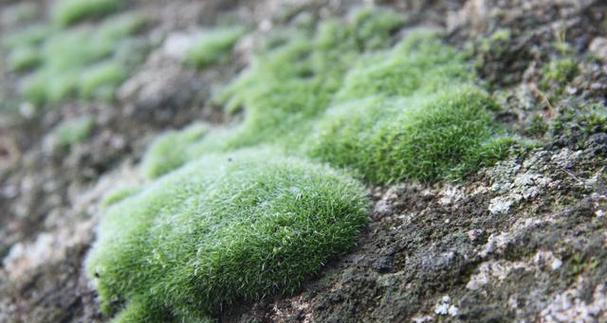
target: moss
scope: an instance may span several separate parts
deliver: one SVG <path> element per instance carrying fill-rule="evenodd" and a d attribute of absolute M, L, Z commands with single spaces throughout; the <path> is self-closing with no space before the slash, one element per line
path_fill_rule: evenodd
<path fill-rule="evenodd" d="M 232 134 L 222 134 L 219 141 L 211 133 L 199 143 L 191 144 L 182 162 L 211 151 L 223 150 L 268 143 L 279 146 L 292 153 L 303 154 L 355 170 L 367 180 L 380 183 L 400 181 L 409 178 L 428 180 L 457 177 L 486 165 L 504 155 L 508 143 L 513 140 L 501 139 L 503 131 L 494 125 L 492 110 L 497 105 L 480 90 L 471 85 L 474 75 L 469 69 L 462 55 L 441 43 L 435 34 L 423 32 L 411 34 L 402 42 L 390 49 L 361 53 L 353 35 L 357 34 L 334 20 L 321 25 L 312 39 L 301 34 L 257 57 L 250 69 L 227 90 L 228 107 L 246 106 L 246 117 L 244 123 L 233 129 Z M 311 140 L 309 133 L 320 133 Z M 493 156 L 488 149 L 495 149 Z"/>
<path fill-rule="evenodd" d="M 403 16 L 393 11 L 389 10 L 371 7 L 368 7 L 354 12 L 352 20 L 354 27 L 354 38 L 360 48 L 367 49 L 378 49 L 384 47 L 386 43 L 390 41 L 391 33 L 397 30 L 400 26 L 404 24 L 405 20 Z"/>
<path fill-rule="evenodd" d="M 368 204 L 363 188 L 346 176 L 325 166 L 294 158 L 283 157 L 270 150 L 259 149 L 215 155 L 208 155 L 156 181 L 139 193 L 111 207 L 103 217 L 96 244 L 86 263 L 87 273 L 96 282 L 105 312 L 124 311 L 118 316 L 119 322 L 160 322 L 202 319 L 235 302 L 257 300 L 269 295 L 294 292 L 305 279 L 316 272 L 332 257 L 348 250 L 353 246 L 359 231 L 366 221 Z"/>
<path fill-rule="evenodd" d="M 574 60 L 569 58 L 561 59 L 554 60 L 544 67 L 543 72 L 543 76 L 542 87 L 547 90 L 551 85 L 555 85 L 559 88 L 562 88 L 578 74 L 579 70 L 578 64 Z"/>
<path fill-rule="evenodd" d="M 145 21 L 142 16 L 128 13 L 109 17 L 98 26 L 81 26 L 77 28 L 53 32 L 42 39 L 36 48 L 40 53 L 40 66 L 25 85 L 24 90 L 24 96 L 32 103 L 39 106 L 48 103 L 57 103 L 70 98 L 94 98 L 109 99 L 113 98 L 115 89 L 126 77 L 129 67 L 117 60 L 111 60 L 123 42 L 142 27 Z"/>
<path fill-rule="evenodd" d="M 59 0 L 54 7 L 54 20 L 58 25 L 65 26 L 71 25 L 80 21 L 91 18 L 99 18 L 114 12 L 118 10 L 121 5 L 121 1 L 117 0 Z"/>
<path fill-rule="evenodd" d="M 509 46 L 512 40 L 512 33 L 510 29 L 503 28 L 505 29 L 498 29 L 487 38 L 482 40 L 480 47 L 481 52 L 493 52 L 495 56 L 505 52 Z"/>
<path fill-rule="evenodd" d="M 81 118 L 65 121 L 52 130 L 52 135 L 54 136 L 57 148 L 68 148 L 85 140 L 90 136 L 94 127 L 94 120 L 90 117 L 86 116 Z"/>
<path fill-rule="evenodd" d="M 238 107 L 245 107 L 247 116 L 242 126 L 235 133 L 233 139 L 227 140 L 226 145 L 231 148 L 243 147 L 265 142 L 279 144 L 288 149 L 292 149 L 298 146 L 311 130 L 314 122 L 331 104 L 334 95 L 339 89 L 346 72 L 368 48 L 390 47 L 391 32 L 400 25 L 402 20 L 388 19 L 381 12 L 376 15 L 367 14 L 356 23 L 345 24 L 337 20 L 328 20 L 319 25 L 315 31 L 301 30 L 289 32 L 289 38 L 270 46 L 265 52 L 256 56 L 250 68 L 221 95 L 220 101 L 225 102 L 228 109 L 234 110 Z M 371 29 L 375 32 L 372 37 L 365 32 L 361 32 L 359 28 Z"/>
<path fill-rule="evenodd" d="M 229 54 L 235 44 L 244 33 L 244 29 L 239 27 L 232 27 L 234 28 L 229 28 L 210 30 L 203 33 L 192 48 L 186 53 L 186 62 L 200 69 L 201 69 L 221 61 Z"/>
<path fill-rule="evenodd" d="M 113 99 L 115 90 L 127 77 L 126 72 L 122 66 L 112 61 L 103 62 L 89 68 L 84 71 L 79 84 L 81 96 L 85 98 L 97 98 L 109 101 Z"/>
<path fill-rule="evenodd" d="M 142 168 L 144 175 L 150 178 L 156 178 L 184 164 L 189 158 L 190 147 L 195 143 L 201 140 L 208 131 L 208 127 L 205 124 L 195 123 L 180 131 L 170 131 L 158 137 L 150 146 L 143 159 Z"/>
<path fill-rule="evenodd" d="M 427 94 L 416 96 L 391 98 L 371 97 L 346 103 L 335 107 L 328 111 L 325 119 L 321 121 L 317 129 L 319 134 L 310 145 L 310 155 L 335 165 L 354 169 L 365 178 L 373 182 L 386 183 L 409 179 L 432 180 L 453 176 L 454 172 L 474 170 L 483 163 L 501 157 L 504 147 L 493 142 L 493 138 L 496 132 L 490 110 L 495 108 L 495 104 L 485 93 L 473 88 L 464 88 L 439 91 L 435 94 Z"/>
<path fill-rule="evenodd" d="M 2 39 L 2 46 L 7 49 L 12 50 L 17 49 L 21 47 L 30 47 L 40 45 L 53 31 L 52 27 L 42 24 L 38 24 L 25 27 L 22 31 L 11 34 Z"/>
<path fill-rule="evenodd" d="M 527 134 L 537 137 L 542 137 L 549 130 L 549 126 L 548 124 L 541 115 L 534 115 L 529 122 L 526 130 Z"/>
<path fill-rule="evenodd" d="M 110 193 L 104 197 L 101 203 L 101 207 L 108 207 L 118 203 L 128 198 L 133 196 L 141 191 L 143 189 L 140 187 L 126 187 L 124 188 L 118 189 Z"/>
<path fill-rule="evenodd" d="M 41 60 L 39 53 L 35 48 L 31 47 L 19 47 L 19 48 L 11 52 L 8 58 L 8 65 L 10 69 L 17 72 L 21 72 L 33 69 L 40 64 Z"/>

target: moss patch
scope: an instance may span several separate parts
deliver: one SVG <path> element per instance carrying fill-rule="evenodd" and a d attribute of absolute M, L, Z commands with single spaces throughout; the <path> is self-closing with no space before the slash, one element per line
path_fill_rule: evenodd
<path fill-rule="evenodd" d="M 451 176 L 460 176 L 461 172 L 473 170 L 490 157 L 495 160 L 503 156 L 510 144 L 507 140 L 497 144 L 490 109 L 495 107 L 493 101 L 480 91 L 473 88 L 457 89 L 439 91 L 435 94 L 400 98 L 390 98 L 372 97 L 346 103 L 332 108 L 327 112 L 327 116 L 318 126 L 318 135 L 310 146 L 310 154 L 334 165 L 351 168 L 372 182 L 387 183 L 409 179 L 432 180 Z"/>
<path fill-rule="evenodd" d="M 98 18 L 114 12 L 120 8 L 121 4 L 121 0 L 60 0 L 53 9 L 54 11 L 54 21 L 61 26 L 67 26 L 89 18 Z"/>
<path fill-rule="evenodd" d="M 282 157 L 271 151 L 251 150 L 225 154 L 209 155 L 155 182 L 139 193 L 111 207 L 101 222 L 97 244 L 87 261 L 87 274 L 96 281 L 105 311 L 112 312 L 127 307 L 118 317 L 120 322 L 190 321 L 218 311 L 221 307 L 241 300 L 256 300 L 270 294 L 293 292 L 309 276 L 320 269 L 331 257 L 343 253 L 353 246 L 359 231 L 366 221 L 368 204 L 363 188 L 350 178 L 332 169 L 299 159 Z"/>
<path fill-rule="evenodd" d="M 232 28 L 216 29 L 207 31 L 203 33 L 195 44 L 186 54 L 186 62 L 200 69 L 221 61 L 225 59 L 232 49 L 235 44 L 244 33 L 244 29 L 239 27 L 234 27 Z"/>
<path fill-rule="evenodd" d="M 128 14 L 109 17 L 99 26 L 82 26 L 78 28 L 56 31 L 42 41 L 36 50 L 40 51 L 40 67 L 25 85 L 24 94 L 29 101 L 37 105 L 43 105 L 47 103 L 57 103 L 69 98 L 81 98 L 88 99 L 93 98 L 112 99 L 114 95 L 114 90 L 125 78 L 129 67 L 112 58 L 121 44 L 125 41 L 142 26 L 144 21 L 141 16 Z"/>
<path fill-rule="evenodd" d="M 197 142 L 185 142 L 177 152 L 181 163 L 213 151 L 223 151 L 262 144 L 271 144 L 291 153 L 310 157 L 355 170 L 364 179 L 380 184 L 408 179 L 430 180 L 459 177 L 504 156 L 513 140 L 506 137 L 493 120 L 493 111 L 498 107 L 484 92 L 473 85 L 475 77 L 461 54 L 441 43 L 436 34 L 428 32 L 413 33 L 392 48 L 391 34 L 403 22 L 382 11 L 372 15 L 363 11 L 354 16 L 349 23 L 333 20 L 324 22 L 315 30 L 301 30 L 292 32 L 287 40 L 278 35 L 269 42 L 265 50 L 254 59 L 252 66 L 227 88 L 220 98 L 231 111 L 244 107 L 246 118 L 239 126 L 217 133 L 213 131 Z"/>
<path fill-rule="evenodd" d="M 52 132 L 55 139 L 56 147 L 61 148 L 68 148 L 87 139 L 90 135 L 94 127 L 94 120 L 90 117 L 86 116 L 76 119 L 66 121 L 58 125 Z"/>
<path fill-rule="evenodd" d="M 201 140 L 207 132 L 209 128 L 205 125 L 196 123 L 180 131 L 170 131 L 158 137 L 150 146 L 143 159 L 142 168 L 143 174 L 149 178 L 156 178 L 182 165 L 190 159 L 191 145 Z"/>

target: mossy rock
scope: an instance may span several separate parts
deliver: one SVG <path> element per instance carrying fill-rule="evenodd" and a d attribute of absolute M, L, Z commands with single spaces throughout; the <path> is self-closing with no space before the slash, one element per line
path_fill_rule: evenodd
<path fill-rule="evenodd" d="M 270 150 L 255 150 L 209 155 L 155 181 L 140 192 L 110 207 L 102 218 L 96 243 L 86 262 L 87 274 L 95 281 L 105 313 L 118 313 L 117 322 L 157 322 L 202 320 L 232 303 L 257 300 L 275 294 L 286 294 L 296 291 L 305 279 L 317 272 L 331 258 L 347 251 L 354 245 L 359 232 L 367 220 L 368 202 L 363 188 L 349 177 L 328 167 L 299 159 L 280 156 Z"/>

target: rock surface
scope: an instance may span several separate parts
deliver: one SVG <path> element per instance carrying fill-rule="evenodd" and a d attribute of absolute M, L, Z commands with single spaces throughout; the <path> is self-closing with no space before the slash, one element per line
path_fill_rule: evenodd
<path fill-rule="evenodd" d="M 224 15 L 256 27 L 256 33 L 266 33 L 280 26 L 333 15 L 344 15 L 353 7 L 373 3 L 394 8 L 410 18 L 404 30 L 428 26 L 445 30 L 445 41 L 469 53 L 482 80 L 504 108 L 498 117 L 513 130 L 534 143 L 531 148 L 456 183 L 401 183 L 391 186 L 367 188 L 374 201 L 370 222 L 354 252 L 332 262 L 296 294 L 232 307 L 218 314 L 222 322 L 535 322 L 607 322 L 607 173 L 607 125 L 585 117 L 587 111 L 607 112 L 607 69 L 604 64 L 607 54 L 607 5 L 602 1 L 489 0 L 412 1 L 404 0 L 359 1 L 308 0 L 286 1 L 195 1 L 173 1 L 132 1 L 132 7 L 153 16 L 154 22 L 141 36 L 156 46 L 143 64 L 122 86 L 116 103 L 66 103 L 42 115 L 31 116 L 27 106 L 11 96 L 19 78 L 0 64 L 0 108 L 13 102 L 18 115 L 0 118 L 0 322 L 103 322 L 109 319 L 100 314 L 95 292 L 83 274 L 82 262 L 91 245 L 103 198 L 117 187 L 133 187 L 142 182 L 135 168 L 145 148 L 155 134 L 199 120 L 219 125 L 241 117 L 224 115 L 212 99 L 214 89 L 225 84 L 244 67 L 254 49 L 255 35 L 243 39 L 236 47 L 235 60 L 203 71 L 188 70 L 179 61 L 181 48 L 201 28 L 215 24 Z M 93 135 L 66 152 L 49 149 L 42 140 L 58 122 L 83 115 L 95 115 Z M 566 82 L 545 82 L 545 62 L 573 56 L 580 73 Z M 24 23 L 5 13 L 0 16 L 1 35 Z M 0 2 L 0 12 L 17 7 L 19 1 Z M 40 12 L 31 14 L 34 21 L 41 18 Z"/>

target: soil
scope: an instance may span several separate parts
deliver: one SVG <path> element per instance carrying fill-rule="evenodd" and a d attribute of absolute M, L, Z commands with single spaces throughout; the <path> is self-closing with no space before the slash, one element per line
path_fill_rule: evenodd
<path fill-rule="evenodd" d="M 607 4 L 597 0 L 546 0 L 352 1 L 328 0 L 196 1 L 181 0 L 169 1 L 130 1 L 131 8 L 147 13 L 154 21 L 138 37 L 154 47 L 145 62 L 120 89 L 117 101 L 113 104 L 69 102 L 32 116 L 26 105 L 16 104 L 18 111 L 0 117 L 0 322 L 103 322 L 109 319 L 100 314 L 95 292 L 83 273 L 83 260 L 94 239 L 94 229 L 101 212 L 100 202 L 108 192 L 141 182 L 136 167 L 146 147 L 156 134 L 200 120 L 220 125 L 240 116 L 226 116 L 211 99 L 213 92 L 238 74 L 250 59 L 255 37 L 246 37 L 237 46 L 233 60 L 199 72 L 187 68 L 166 52 L 162 39 L 213 25 L 225 16 L 255 26 L 258 34 L 296 22 L 301 14 L 323 17 L 347 14 L 351 8 L 371 2 L 397 10 L 410 18 L 402 32 L 419 27 L 441 28 L 448 43 L 468 53 L 483 83 L 503 106 L 499 119 L 534 146 L 456 183 L 411 183 L 367 188 L 375 203 L 371 220 L 354 251 L 330 263 L 294 295 L 281 295 L 251 304 L 241 304 L 217 314 L 221 322 L 607 322 L 607 173 L 607 127 L 579 118 L 591 104 L 604 113 L 607 100 Z M 95 116 L 94 133 L 85 141 L 64 151 L 52 147 L 52 129 L 57 123 L 84 115 Z M 551 61 L 573 56 L 580 72 L 569 81 L 545 83 L 545 67 Z M 0 65 L 0 101 L 4 104 L 20 102 L 14 91 L 21 78 Z M 6 17 L 0 19 L 0 36 L 17 29 Z M 0 12 L 21 1 L 2 1 Z M 537 131 L 533 119 L 549 125 Z"/>

